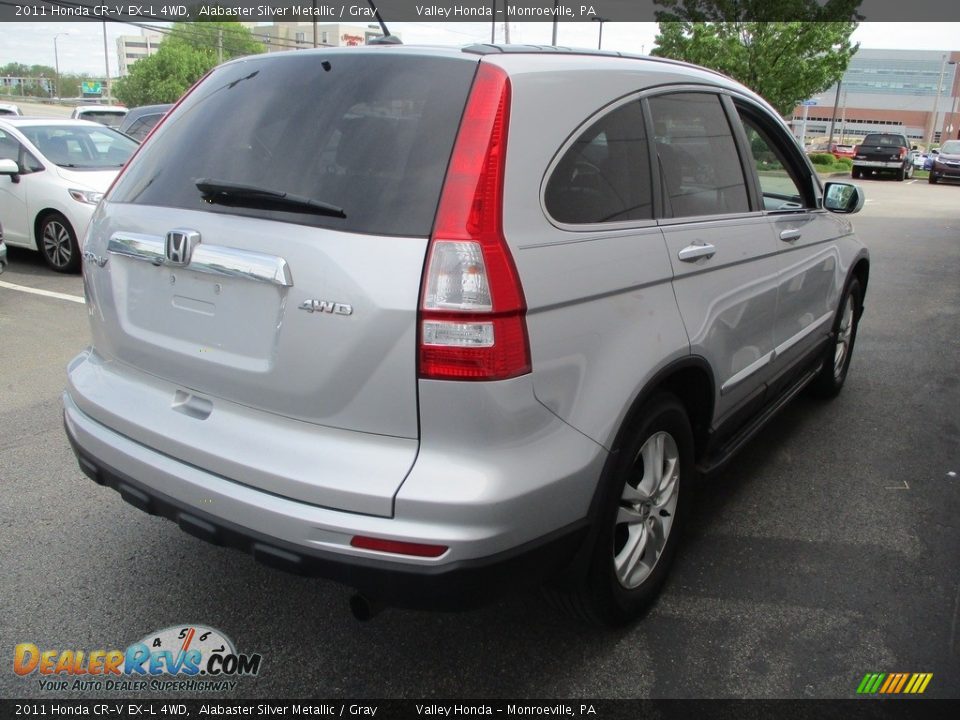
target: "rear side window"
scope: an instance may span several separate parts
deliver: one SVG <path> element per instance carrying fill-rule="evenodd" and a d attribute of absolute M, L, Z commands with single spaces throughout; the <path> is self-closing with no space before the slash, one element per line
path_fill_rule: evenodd
<path fill-rule="evenodd" d="M 637 100 L 612 111 L 589 127 L 566 152 L 552 173 L 545 190 L 545 202 L 548 213 L 558 222 L 571 224 L 588 224 L 625 221 L 652 218 L 651 171 L 641 106 Z"/>
<path fill-rule="evenodd" d="M 427 236 L 431 230 L 444 177 L 477 62 L 390 54 L 316 54 L 311 52 L 252 59 L 223 66 L 203 82 L 161 127 L 118 183 L 112 197 L 113 201 L 243 215 L 369 234 Z M 298 208 L 207 204 L 195 184 L 202 178 L 255 187 L 303 197 L 342 208 L 345 218 L 310 213 Z"/>
<path fill-rule="evenodd" d="M 707 93 L 680 93 L 650 98 L 649 105 L 654 126 L 656 150 L 664 187 L 664 205 L 673 217 L 698 216 L 748 212 L 749 204 L 744 175 L 730 126 L 718 96 Z"/>

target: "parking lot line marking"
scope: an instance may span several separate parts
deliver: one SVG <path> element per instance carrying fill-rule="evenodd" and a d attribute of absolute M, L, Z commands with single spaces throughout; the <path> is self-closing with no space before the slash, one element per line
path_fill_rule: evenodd
<path fill-rule="evenodd" d="M 67 294 L 28 287 L 10 283 L 4 281 L 0 281 L 0 287 L 27 293 L 64 300 L 84 304 L 86 300 L 81 296 L 76 296 Z"/>

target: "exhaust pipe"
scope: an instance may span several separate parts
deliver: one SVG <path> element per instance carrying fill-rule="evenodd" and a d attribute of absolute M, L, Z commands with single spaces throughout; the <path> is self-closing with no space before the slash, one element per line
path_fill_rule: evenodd
<path fill-rule="evenodd" d="M 356 593 L 350 598 L 349 602 L 350 610 L 356 620 L 363 622 L 369 621 L 385 609 L 386 605 L 379 601 L 371 599 L 361 593 Z"/>

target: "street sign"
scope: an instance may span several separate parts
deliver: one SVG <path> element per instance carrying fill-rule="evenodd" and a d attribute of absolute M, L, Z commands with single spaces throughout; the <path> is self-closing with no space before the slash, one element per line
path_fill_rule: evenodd
<path fill-rule="evenodd" d="M 813 99 L 807 99 L 809 100 L 804 100 L 801 104 L 801 105 L 806 106 L 814 106 L 818 104 L 817 100 Z"/>
<path fill-rule="evenodd" d="M 99 81 L 82 81 L 81 93 L 85 96 L 90 95 L 102 95 L 102 83 Z"/>

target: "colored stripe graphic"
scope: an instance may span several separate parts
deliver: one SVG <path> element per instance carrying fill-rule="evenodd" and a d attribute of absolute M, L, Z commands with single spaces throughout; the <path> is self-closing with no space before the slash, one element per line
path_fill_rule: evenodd
<path fill-rule="evenodd" d="M 933 677 L 933 673 L 867 673 L 860 682 L 856 692 L 860 694 L 923 694 Z"/>

